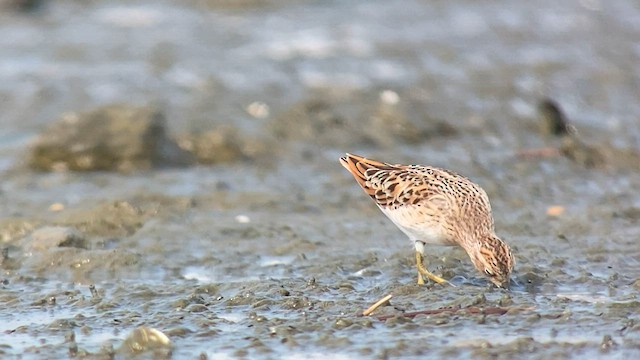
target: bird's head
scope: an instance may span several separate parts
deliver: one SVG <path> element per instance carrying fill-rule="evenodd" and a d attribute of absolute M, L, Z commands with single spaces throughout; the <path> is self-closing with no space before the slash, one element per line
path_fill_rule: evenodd
<path fill-rule="evenodd" d="M 473 252 L 469 254 L 472 261 L 477 270 L 486 276 L 495 285 L 502 288 L 508 288 L 509 286 L 511 272 L 515 264 L 515 260 L 508 245 L 495 235 L 489 235 L 482 239 L 479 246 Z"/>

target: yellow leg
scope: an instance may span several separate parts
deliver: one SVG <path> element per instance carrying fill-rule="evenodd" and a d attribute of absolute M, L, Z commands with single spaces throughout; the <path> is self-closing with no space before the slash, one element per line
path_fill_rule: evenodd
<path fill-rule="evenodd" d="M 418 284 L 424 284 L 424 280 L 422 276 L 424 275 L 429 279 L 437 283 L 449 283 L 445 280 L 433 274 L 426 269 L 423 263 L 423 258 L 422 254 L 417 250 L 415 254 L 416 258 L 416 264 L 418 272 Z"/>

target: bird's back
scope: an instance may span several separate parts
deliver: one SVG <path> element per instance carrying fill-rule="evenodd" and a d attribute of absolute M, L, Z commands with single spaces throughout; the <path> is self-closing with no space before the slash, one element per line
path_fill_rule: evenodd
<path fill-rule="evenodd" d="M 352 175 L 363 189 L 395 224 L 413 240 L 420 240 L 429 243 L 456 245 L 460 236 L 470 238 L 468 233 L 493 233 L 493 221 L 488 197 L 482 188 L 468 179 L 452 171 L 435 167 L 416 165 L 395 165 L 368 159 L 357 155 L 348 154 L 340 159 L 342 164 Z"/>

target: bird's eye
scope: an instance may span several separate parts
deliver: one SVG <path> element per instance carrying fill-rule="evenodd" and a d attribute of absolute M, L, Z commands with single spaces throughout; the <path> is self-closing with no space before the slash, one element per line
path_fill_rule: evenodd
<path fill-rule="evenodd" d="M 487 275 L 492 276 L 493 276 L 493 273 L 490 271 L 492 270 L 486 269 L 484 270 Z"/>

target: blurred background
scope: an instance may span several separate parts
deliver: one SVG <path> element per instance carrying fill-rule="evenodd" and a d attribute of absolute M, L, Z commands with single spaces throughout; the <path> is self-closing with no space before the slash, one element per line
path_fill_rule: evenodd
<path fill-rule="evenodd" d="M 353 2 L 288 2 L 288 1 L 40 1 L 3 0 L 0 77 L 4 111 L 0 115 L 3 143 L 40 132 L 65 111 L 85 111 L 107 104 L 158 106 L 166 115 L 172 134 L 232 125 L 245 132 L 265 132 L 268 123 L 296 105 L 323 96 L 332 109 L 350 121 L 354 117 L 366 118 L 362 111 L 376 112 L 379 93 L 388 89 L 402 96 L 393 99 L 408 123 L 424 123 L 427 116 L 452 125 L 480 128 L 493 126 L 495 135 L 505 142 L 513 141 L 510 133 L 521 130 L 522 124 L 535 117 L 536 103 L 547 96 L 560 103 L 576 124 L 619 134 L 613 137 L 620 146 L 637 145 L 638 7 L 634 2 L 621 1 L 610 4 L 593 0 L 512 5 L 500 2 L 456 2 L 453 4 L 429 1 L 353 3 Z M 336 102 L 346 109 L 334 110 Z"/>
<path fill-rule="evenodd" d="M 640 7 L 636 1 L 349 1 L 206 0 L 158 1 L 0 0 L 0 238 L 3 248 L 0 300 L 0 355 L 87 354 L 110 356 L 136 341 L 135 327 L 150 326 L 169 335 L 176 357 L 251 358 L 442 356 L 453 358 L 532 354 L 542 357 L 611 355 L 620 359 L 637 356 L 639 268 L 640 204 Z M 434 248 L 429 267 L 461 286 L 416 288 L 409 241 L 382 216 L 337 161 L 345 151 L 392 163 L 417 163 L 448 167 L 469 177 L 486 188 L 494 207 L 497 231 L 513 248 L 517 259 L 515 291 L 505 294 L 488 288 L 459 249 Z M 382 322 L 351 316 L 389 292 L 396 295 L 386 313 L 462 305 L 503 306 L 529 310 L 484 323 L 483 317 L 423 318 L 406 322 Z"/>

